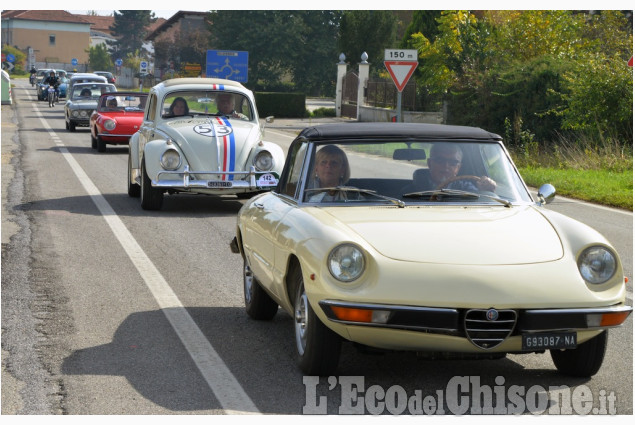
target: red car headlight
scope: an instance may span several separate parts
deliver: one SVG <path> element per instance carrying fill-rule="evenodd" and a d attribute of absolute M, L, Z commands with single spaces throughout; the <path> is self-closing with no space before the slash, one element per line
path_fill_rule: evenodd
<path fill-rule="evenodd" d="M 116 122 L 113 120 L 109 119 L 104 121 L 104 128 L 109 131 L 110 131 L 114 130 L 116 126 Z"/>

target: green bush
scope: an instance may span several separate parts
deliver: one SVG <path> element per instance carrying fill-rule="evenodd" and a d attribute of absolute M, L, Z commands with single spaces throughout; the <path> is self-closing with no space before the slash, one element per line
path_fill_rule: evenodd
<path fill-rule="evenodd" d="M 307 113 L 305 104 L 306 100 L 305 94 L 299 93 L 282 93 L 260 92 L 255 92 L 255 99 L 260 117 L 265 117 L 271 115 L 282 118 L 301 118 L 305 117 Z"/>

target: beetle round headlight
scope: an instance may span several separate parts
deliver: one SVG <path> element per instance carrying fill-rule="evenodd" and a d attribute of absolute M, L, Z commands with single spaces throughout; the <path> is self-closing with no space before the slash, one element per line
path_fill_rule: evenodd
<path fill-rule="evenodd" d="M 172 171 L 178 169 L 181 163 L 181 158 L 179 152 L 173 149 L 167 149 L 161 157 L 161 166 L 166 170 Z"/>
<path fill-rule="evenodd" d="M 365 262 L 363 253 L 359 248 L 351 244 L 343 244 L 334 248 L 328 256 L 328 267 L 330 272 L 335 279 L 344 282 L 350 282 L 360 277 L 365 268 Z"/>
<path fill-rule="evenodd" d="M 109 119 L 104 122 L 104 128 L 109 131 L 110 131 L 114 130 L 116 126 L 116 122 L 113 120 Z"/>
<path fill-rule="evenodd" d="M 609 280 L 615 273 L 617 265 L 617 261 L 615 256 L 611 251 L 604 247 L 600 246 L 594 246 L 586 249 L 582 252 L 578 260 L 578 268 L 583 278 L 588 282 L 592 284 L 602 284 Z"/>
<path fill-rule="evenodd" d="M 270 171 L 273 167 L 273 157 L 269 151 L 262 151 L 257 154 L 255 158 L 254 163 L 255 168 L 259 171 Z"/>
<path fill-rule="evenodd" d="M 79 115 L 79 111 L 75 110 L 73 111 L 72 111 L 71 115 L 74 117 L 78 117 Z"/>

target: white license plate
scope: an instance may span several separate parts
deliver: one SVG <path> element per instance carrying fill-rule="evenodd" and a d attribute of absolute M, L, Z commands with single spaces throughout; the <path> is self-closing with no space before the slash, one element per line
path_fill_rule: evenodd
<path fill-rule="evenodd" d="M 577 334 L 574 332 L 560 332 L 558 333 L 548 333 L 526 334 L 522 334 L 522 350 L 529 351 L 547 349 L 571 349 L 577 347 Z"/>
<path fill-rule="evenodd" d="M 208 181 L 207 185 L 208 185 L 209 188 L 229 188 L 233 186 L 233 183 L 230 181 Z"/>

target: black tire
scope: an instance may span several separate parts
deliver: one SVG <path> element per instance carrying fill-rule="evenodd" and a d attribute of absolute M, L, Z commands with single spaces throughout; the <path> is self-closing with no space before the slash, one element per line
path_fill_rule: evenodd
<path fill-rule="evenodd" d="M 69 130 L 70 129 L 69 124 L 69 123 L 66 119 L 65 121 L 65 126 L 66 130 Z"/>
<path fill-rule="evenodd" d="M 136 198 L 140 197 L 140 193 L 141 189 L 140 185 L 133 183 L 131 179 L 132 175 L 132 166 L 130 154 L 129 153 L 128 160 L 128 173 L 127 171 L 128 179 L 127 187 L 128 189 L 128 195 L 131 197 Z"/>
<path fill-rule="evenodd" d="M 608 342 L 608 330 L 602 333 L 580 345 L 577 348 L 568 350 L 550 350 L 551 356 L 554 363 L 559 372 L 569 376 L 582 377 L 590 377 L 596 374 L 599 370 L 603 362 Z"/>
<path fill-rule="evenodd" d="M 54 94 L 53 94 L 49 92 L 48 95 L 48 101 L 49 107 L 50 107 L 54 106 Z"/>
<path fill-rule="evenodd" d="M 244 260 L 243 274 L 244 282 L 244 296 L 246 311 L 251 318 L 257 320 L 271 320 L 276 314 L 278 310 L 278 305 L 263 289 L 248 265 L 246 260 Z"/>
<path fill-rule="evenodd" d="M 96 149 L 97 149 L 97 140 L 93 135 L 91 130 L 91 148 Z M 68 129 L 68 125 L 67 123 L 67 127 Z"/>
<path fill-rule="evenodd" d="M 70 121 L 69 122 L 69 126 L 68 130 L 71 132 L 75 132 L 76 130 L 76 124 L 74 122 Z"/>
<path fill-rule="evenodd" d="M 145 167 L 145 160 L 143 160 L 141 167 L 141 189 L 140 191 L 141 205 L 144 210 L 160 210 L 162 206 L 163 200 L 163 191 L 159 189 L 151 187 L 151 181 L 147 174 Z"/>
<path fill-rule="evenodd" d="M 294 290 L 294 322 L 296 354 L 299 367 L 305 374 L 315 376 L 323 376 L 334 375 L 338 365 L 342 341 L 341 337 L 325 326 L 315 314 L 309 302 L 305 291 L 302 274 L 300 267 L 295 267 L 291 277 Z"/>
<path fill-rule="evenodd" d="M 100 152 L 106 152 L 106 145 L 105 141 L 98 136 L 96 139 L 97 143 L 97 151 Z"/>

